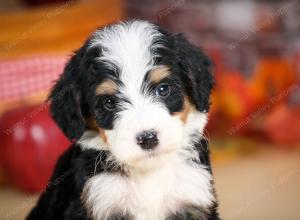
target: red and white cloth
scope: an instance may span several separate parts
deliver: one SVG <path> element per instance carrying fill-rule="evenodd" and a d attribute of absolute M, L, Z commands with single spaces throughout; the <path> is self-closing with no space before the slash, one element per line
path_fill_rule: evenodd
<path fill-rule="evenodd" d="M 63 71 L 65 65 L 69 58 L 70 57 L 63 57 L 45 56 L 43 57 L 34 57 L 18 59 L 10 60 L 4 60 L 0 61 L 0 101 L 6 101 L 17 100 L 34 95 L 38 93 L 48 91 L 53 85 L 55 81 Z"/>

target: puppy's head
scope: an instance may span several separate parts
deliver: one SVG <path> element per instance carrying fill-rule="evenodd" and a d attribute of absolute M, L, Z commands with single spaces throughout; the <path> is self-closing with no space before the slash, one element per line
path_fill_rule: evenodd
<path fill-rule="evenodd" d="M 96 31 L 80 50 L 76 52 L 67 65 L 63 74 L 52 91 L 51 97 L 51 108 L 52 116 L 69 139 L 74 140 L 80 140 L 86 147 L 110 151 L 116 160 L 129 166 L 139 168 L 151 167 L 167 159 L 166 158 L 190 147 L 196 134 L 201 135 L 207 120 L 207 114 L 209 107 L 209 97 L 213 83 L 213 78 L 210 72 L 210 61 L 202 52 L 193 46 L 181 35 L 172 35 L 145 21 L 130 21 L 130 22 L 115 24 Z M 84 134 L 89 130 L 94 130 L 93 136 Z M 99 144 L 90 144 L 89 139 L 97 140 Z"/>

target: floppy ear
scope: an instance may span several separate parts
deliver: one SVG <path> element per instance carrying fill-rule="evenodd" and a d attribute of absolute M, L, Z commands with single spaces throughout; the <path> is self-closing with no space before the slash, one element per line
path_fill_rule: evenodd
<path fill-rule="evenodd" d="M 52 117 L 56 122 L 60 128 L 69 139 L 73 141 L 81 137 L 84 131 L 85 127 L 85 120 L 82 114 L 80 105 L 81 99 L 81 95 L 79 85 L 78 87 L 79 73 L 80 51 L 78 51 L 71 59 L 66 66 L 63 73 L 57 82 L 52 91 L 49 97 L 50 101 L 50 110 Z"/>
<path fill-rule="evenodd" d="M 211 72 L 211 68 L 212 64 L 208 57 L 201 52 L 198 48 L 189 43 L 186 39 L 182 34 L 178 34 L 173 36 L 173 40 L 175 53 L 181 69 L 181 76 L 184 83 L 185 88 L 188 95 L 198 111 L 205 112 L 209 111 L 210 102 L 209 100 L 210 94 L 214 84 L 214 80 L 213 76 Z"/>

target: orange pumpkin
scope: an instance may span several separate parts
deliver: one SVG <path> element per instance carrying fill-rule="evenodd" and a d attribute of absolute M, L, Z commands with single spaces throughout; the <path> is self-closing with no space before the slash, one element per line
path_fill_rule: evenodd
<path fill-rule="evenodd" d="M 291 86 L 296 83 L 296 73 L 289 62 L 289 61 L 281 57 L 277 57 L 266 57 L 261 59 L 258 63 L 252 80 L 251 81 L 249 88 L 251 92 L 252 99 L 257 107 L 269 101 L 269 99 L 277 95 L 286 90 Z"/>
<path fill-rule="evenodd" d="M 247 86 L 247 83 L 240 73 L 236 72 L 232 72 L 224 74 L 220 78 L 218 84 L 217 93 L 215 98 L 218 104 L 218 110 L 223 112 L 227 117 L 234 121 L 239 120 L 245 117 L 251 110 L 252 106 L 252 102 L 250 98 L 249 90 Z"/>

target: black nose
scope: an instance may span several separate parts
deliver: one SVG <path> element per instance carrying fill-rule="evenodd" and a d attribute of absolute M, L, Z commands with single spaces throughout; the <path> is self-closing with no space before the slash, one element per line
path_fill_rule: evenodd
<path fill-rule="evenodd" d="M 148 150 L 152 149 L 158 145 L 157 132 L 154 130 L 147 130 L 149 131 L 144 131 L 140 133 L 137 134 L 136 138 L 137 144 L 141 146 L 142 149 Z"/>

